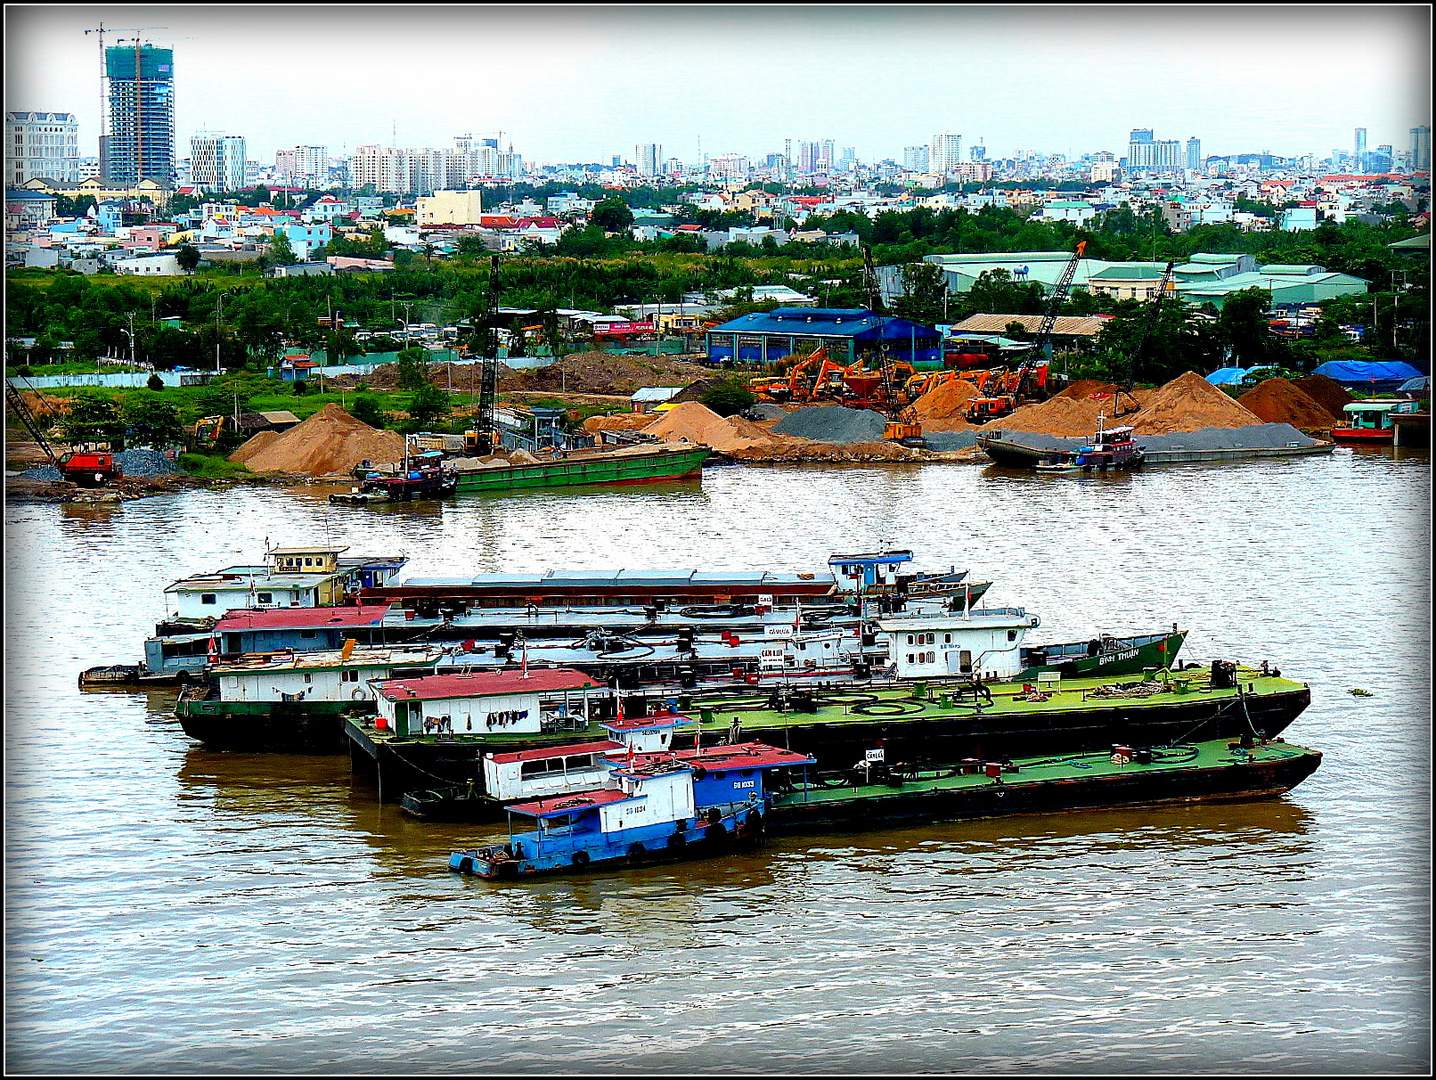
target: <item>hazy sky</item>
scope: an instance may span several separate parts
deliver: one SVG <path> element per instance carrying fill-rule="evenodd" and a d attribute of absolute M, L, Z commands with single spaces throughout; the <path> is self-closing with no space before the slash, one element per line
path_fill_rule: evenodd
<path fill-rule="evenodd" d="M 170 7 L 6 6 L 6 110 L 72 111 L 79 119 L 81 155 L 95 155 L 100 104 L 98 35 L 83 32 L 105 24 L 107 45 L 138 35 L 175 51 L 177 156 L 188 156 L 190 134 L 206 130 L 246 136 L 250 159 L 272 162 L 276 149 L 302 144 L 324 145 L 337 155 L 362 144 L 449 147 L 455 135 L 496 136 L 533 162 L 607 162 L 615 153 L 632 161 L 636 143 L 658 142 L 664 156 L 689 161 L 735 151 L 755 158 L 781 150 L 785 138 L 851 145 L 863 161 L 891 157 L 943 130 L 963 135 L 963 151 L 980 140 L 995 158 L 1026 148 L 1044 153 L 1124 152 L 1130 128 L 1151 127 L 1156 139 L 1200 138 L 1204 155 L 1268 150 L 1281 156 L 1352 149 L 1354 127 L 1368 128 L 1368 146 L 1409 147 L 1409 128 L 1430 122 L 1430 9 L 1415 6 L 732 6 L 243 6 L 190 4 Z"/>

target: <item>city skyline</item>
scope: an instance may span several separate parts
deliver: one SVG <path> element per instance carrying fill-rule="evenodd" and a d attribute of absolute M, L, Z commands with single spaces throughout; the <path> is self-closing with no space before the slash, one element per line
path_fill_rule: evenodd
<path fill-rule="evenodd" d="M 105 25 L 107 46 L 141 38 L 175 53 L 176 146 L 186 149 L 196 132 L 219 131 L 245 137 L 252 159 L 273 162 L 277 150 L 317 143 L 342 156 L 365 144 L 443 148 L 462 135 L 499 136 L 533 163 L 607 162 L 652 142 L 685 164 L 729 153 L 760 159 L 791 140 L 834 141 L 867 162 L 902 158 L 904 149 L 946 132 L 987 148 L 988 159 L 1037 154 L 1125 153 L 1130 130 L 1149 127 L 1159 140 L 1199 139 L 1204 155 L 1268 152 L 1287 157 L 1351 150 L 1354 129 L 1366 128 L 1370 145 L 1407 146 L 1411 127 L 1429 124 L 1429 9 L 1411 6 L 1215 7 L 526 7 L 484 6 L 381 8 L 234 6 L 55 7 L 7 6 L 7 109 L 71 112 L 78 118 L 81 156 L 96 156 L 101 104 L 97 28 Z"/>

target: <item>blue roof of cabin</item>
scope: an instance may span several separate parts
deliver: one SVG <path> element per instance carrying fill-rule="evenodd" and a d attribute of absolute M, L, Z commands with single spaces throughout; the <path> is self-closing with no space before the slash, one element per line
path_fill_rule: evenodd
<path fill-rule="evenodd" d="M 940 337 L 938 330 L 897 317 L 880 317 L 866 309 L 841 309 L 794 307 L 780 308 L 767 312 L 754 312 L 716 326 L 709 332 L 841 337 L 867 340 L 906 339 L 915 335 L 926 338 Z"/>

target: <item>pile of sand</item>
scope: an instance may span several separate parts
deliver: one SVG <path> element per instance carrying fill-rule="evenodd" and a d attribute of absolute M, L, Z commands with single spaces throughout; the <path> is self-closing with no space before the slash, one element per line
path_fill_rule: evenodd
<path fill-rule="evenodd" d="M 229 455 L 229 460 L 245 464 L 254 472 L 275 472 L 323 476 L 347 474 L 364 459 L 379 464 L 402 460 L 405 448 L 404 437 L 395 432 L 376 429 L 356 419 L 331 402 L 303 422 L 285 432 L 262 431 Z"/>
<path fill-rule="evenodd" d="M 682 402 L 642 429 L 644 433 L 666 442 L 685 442 L 705 446 L 731 456 L 757 460 L 769 460 L 768 455 L 787 453 L 795 444 L 807 441 L 774 435 L 759 425 L 738 416 L 723 418 L 697 402 Z"/>
<path fill-rule="evenodd" d="M 1129 421 L 1137 434 L 1166 434 L 1195 431 L 1205 427 L 1237 428 L 1259 424 L 1264 421 L 1198 374 L 1189 371 L 1166 384 L 1145 401 L 1140 412 Z"/>
<path fill-rule="evenodd" d="M 1326 376 L 1313 373 L 1295 381 L 1293 385 L 1300 389 L 1335 417 L 1341 417 L 1345 405 L 1356 399 L 1339 383 Z"/>
<path fill-rule="evenodd" d="M 1009 415 L 989 422 L 989 427 L 1019 431 L 1026 431 L 1065 437 L 1090 437 L 1101 422 L 1107 427 L 1133 423 L 1140 413 L 1128 411 L 1141 402 L 1140 390 L 1135 398 L 1123 394 L 1119 405 L 1111 395 L 1092 397 L 1067 396 L 1065 392 L 1046 401 L 1022 406 Z"/>
<path fill-rule="evenodd" d="M 656 420 L 653 414 L 637 412 L 629 412 L 609 415 L 597 415 L 586 418 L 582 423 L 582 429 L 590 433 L 596 433 L 607 430 L 640 430 Z"/>
<path fill-rule="evenodd" d="M 990 428 L 1076 438 L 1092 435 L 1100 421 L 1108 428 L 1118 424 L 1131 425 L 1140 436 L 1195 431 L 1206 427 L 1237 428 L 1264 423 L 1263 419 L 1241 405 L 1195 372 L 1187 372 L 1155 391 L 1138 390 L 1133 394 L 1116 395 L 1117 386 L 1087 381 L 1076 383 L 1047 401 L 1023 406 L 1007 416 L 990 422 Z"/>
<path fill-rule="evenodd" d="M 980 393 L 970 380 L 950 378 L 918 398 L 912 404 L 913 411 L 920 422 L 925 423 L 929 421 L 959 419 L 964 418 L 970 401 Z"/>
<path fill-rule="evenodd" d="M 1287 423 L 1303 431 L 1329 430 L 1337 421 L 1337 417 L 1298 386 L 1282 378 L 1272 378 L 1263 381 L 1238 398 L 1239 403 L 1266 422 Z"/>

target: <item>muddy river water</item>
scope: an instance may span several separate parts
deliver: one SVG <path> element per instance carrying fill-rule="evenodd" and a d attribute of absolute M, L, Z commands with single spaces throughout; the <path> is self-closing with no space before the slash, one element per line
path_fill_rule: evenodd
<path fill-rule="evenodd" d="M 191 491 L 109 506 L 8 505 L 6 512 L 6 1065 L 10 1072 L 786 1072 L 1425 1072 L 1430 1063 L 1430 467 L 1426 453 L 1340 450 L 1323 458 L 1094 477 L 1041 477 L 968 466 L 716 468 L 697 481 L 644 488 L 551 492 L 379 508 L 330 506 L 322 489 Z M 1319 772 L 1285 797 L 1268 801 L 1047 816 L 776 839 L 734 858 L 503 886 L 449 874 L 448 850 L 484 838 L 473 826 L 420 824 L 385 804 L 343 758 L 206 753 L 184 738 L 166 692 L 79 692 L 77 672 L 98 663 L 133 662 L 164 609 L 163 588 L 186 574 L 259 559 L 265 546 L 328 540 L 360 553 L 404 552 L 412 574 L 618 567 L 822 570 L 831 552 L 908 546 L 919 568 L 965 567 L 996 582 L 987 601 L 1038 612 L 1045 640 L 1188 625 L 1187 659 L 1268 660 L 1313 688 L 1313 704 L 1285 734 L 1326 754 Z"/>

